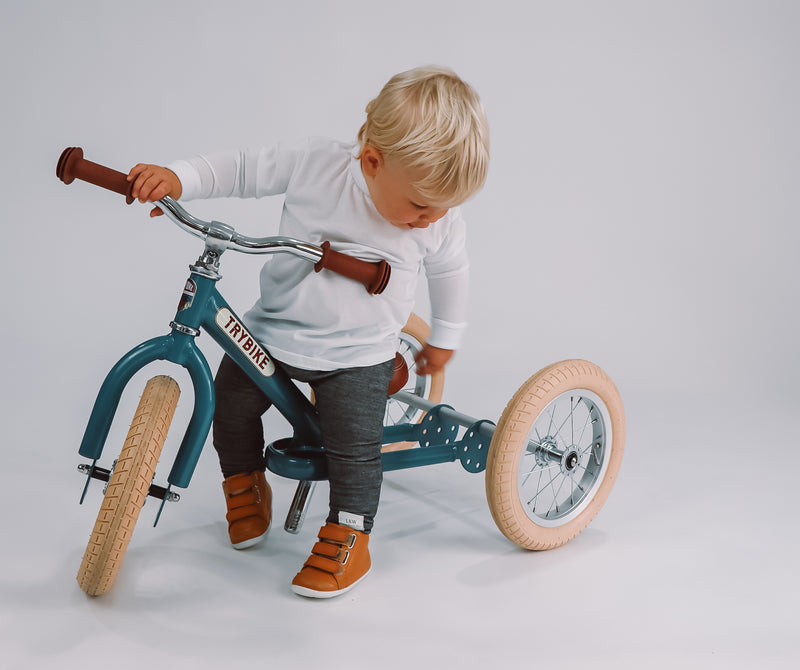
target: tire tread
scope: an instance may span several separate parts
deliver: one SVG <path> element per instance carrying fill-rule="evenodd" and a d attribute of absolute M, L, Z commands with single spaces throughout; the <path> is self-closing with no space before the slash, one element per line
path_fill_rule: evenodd
<path fill-rule="evenodd" d="M 77 576 L 78 584 L 89 596 L 103 595 L 112 587 L 131 539 L 141 509 L 145 502 L 178 400 L 180 391 L 176 382 L 168 376 L 158 376 L 148 380 L 107 488 Z"/>

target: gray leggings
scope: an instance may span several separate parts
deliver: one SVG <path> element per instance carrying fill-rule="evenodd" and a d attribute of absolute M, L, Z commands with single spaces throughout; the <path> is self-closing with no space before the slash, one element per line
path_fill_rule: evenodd
<path fill-rule="evenodd" d="M 329 371 L 311 371 L 280 364 L 290 377 L 309 384 L 314 391 L 326 455 L 330 487 L 330 510 L 328 521 L 339 523 L 339 511 L 364 516 L 364 531 L 370 532 L 377 511 L 382 481 L 381 447 L 384 415 L 388 388 L 394 369 L 393 359 L 378 365 Z M 215 379 L 216 403 L 213 426 L 213 441 L 224 477 L 265 469 L 262 416 L 272 404 L 250 378 L 226 355 L 222 361 Z"/>

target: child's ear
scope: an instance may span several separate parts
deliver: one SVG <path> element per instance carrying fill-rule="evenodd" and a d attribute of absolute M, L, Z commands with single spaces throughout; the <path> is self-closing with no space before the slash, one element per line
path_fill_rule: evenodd
<path fill-rule="evenodd" d="M 376 148 L 368 144 L 364 146 L 364 147 L 361 153 L 361 159 L 362 169 L 365 175 L 371 178 L 375 176 L 379 168 L 382 167 L 384 160 L 382 153 Z"/>

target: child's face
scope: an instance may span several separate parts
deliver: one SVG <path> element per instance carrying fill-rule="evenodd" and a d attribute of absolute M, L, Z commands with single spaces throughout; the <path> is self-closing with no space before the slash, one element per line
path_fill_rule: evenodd
<path fill-rule="evenodd" d="M 396 162 L 386 161 L 377 149 L 367 144 L 362 153 L 361 160 L 362 168 L 373 203 L 381 216 L 394 226 L 404 229 L 425 228 L 445 215 L 449 208 L 430 203 L 417 192 L 413 185 L 418 179 L 416 174 Z"/>

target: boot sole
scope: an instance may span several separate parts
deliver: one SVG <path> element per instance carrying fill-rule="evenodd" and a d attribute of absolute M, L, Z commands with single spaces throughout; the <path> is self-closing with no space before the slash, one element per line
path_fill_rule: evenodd
<path fill-rule="evenodd" d="M 248 539 L 238 543 L 232 543 L 233 548 L 240 550 L 246 549 L 250 547 L 254 546 L 260 543 L 265 540 L 268 534 L 271 527 L 271 524 L 264 533 L 256 537 Z"/>
<path fill-rule="evenodd" d="M 352 589 L 367 577 L 371 571 L 371 566 L 360 578 L 345 588 L 334 591 L 319 591 L 293 584 L 291 584 L 292 591 L 296 594 L 304 597 L 318 599 L 326 599 L 335 597 L 343 594 Z"/>

